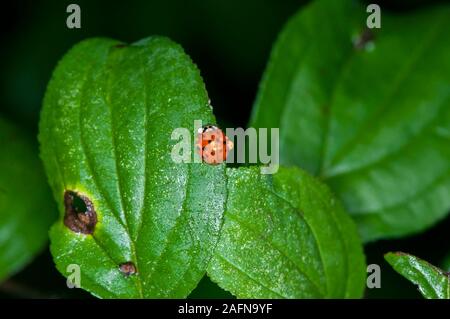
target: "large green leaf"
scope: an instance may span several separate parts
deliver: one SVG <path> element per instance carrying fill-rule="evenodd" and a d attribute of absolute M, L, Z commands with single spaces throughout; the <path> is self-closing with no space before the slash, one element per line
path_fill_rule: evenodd
<path fill-rule="evenodd" d="M 424 297 L 430 299 L 450 299 L 450 274 L 432 265 L 427 262 L 416 257 L 402 252 L 386 253 L 385 258 L 394 269 L 403 276 L 415 284 Z"/>
<path fill-rule="evenodd" d="M 251 124 L 256 127 L 280 127 L 280 162 L 290 165 L 295 164 L 322 178 L 334 191 L 357 223 L 364 240 L 401 236 L 423 230 L 442 218 L 450 208 L 450 58 L 450 7 L 446 6 L 400 15 L 382 11 L 381 29 L 367 30 L 365 7 L 353 1 L 317 0 L 291 19 L 281 34 L 275 46 L 257 98 Z"/>
<path fill-rule="evenodd" d="M 51 230 L 51 250 L 58 269 L 66 276 L 69 264 L 79 264 L 81 271 L 81 287 L 100 297 L 186 297 L 203 276 L 219 233 L 225 199 L 225 173 L 223 165 L 213 166 L 195 163 L 174 163 L 171 158 L 172 147 L 179 141 L 171 139 L 172 129 L 185 127 L 193 131 L 194 120 L 202 120 L 205 124 L 214 122 L 206 91 L 198 70 L 179 46 L 164 38 L 152 37 L 130 45 L 107 39 L 94 39 L 83 41 L 67 53 L 54 72 L 45 97 L 40 126 L 40 137 L 42 156 L 61 215 L 60 219 Z"/>
<path fill-rule="evenodd" d="M 365 283 L 364 258 L 360 241 L 355 226 L 338 201 L 332 195 L 324 184 L 297 168 L 280 168 L 276 175 L 261 175 L 258 167 L 247 168 L 228 169 L 228 198 L 221 237 L 213 258 L 208 268 L 208 274 L 213 281 L 240 298 L 352 298 L 361 297 Z"/>
<path fill-rule="evenodd" d="M 47 185 L 41 162 L 40 162 L 36 145 L 32 143 L 28 137 L 17 128 L 0 118 L 0 281 L 20 269 L 38 252 L 43 248 L 48 238 L 48 231 L 56 216 L 56 210 L 51 199 L 51 193 Z"/>

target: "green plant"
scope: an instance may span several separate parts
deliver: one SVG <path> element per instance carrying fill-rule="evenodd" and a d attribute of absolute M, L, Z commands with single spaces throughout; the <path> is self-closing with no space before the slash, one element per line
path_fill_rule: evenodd
<path fill-rule="evenodd" d="M 386 254 L 385 259 L 391 264 L 394 269 L 416 285 L 418 286 L 419 290 L 424 297 L 430 299 L 450 299 L 450 274 L 430 264 L 429 263 L 414 256 L 400 252 Z"/>
<path fill-rule="evenodd" d="M 450 74 L 448 30 L 450 7 L 443 6 L 405 15 L 383 15 L 383 27 L 379 30 L 367 30 L 365 6 L 355 1 L 315 0 L 290 19 L 275 44 L 255 102 L 249 126 L 260 128 L 280 127 L 280 169 L 273 175 L 260 174 L 260 165 L 208 165 L 204 163 L 174 163 L 170 156 L 176 141 L 171 135 L 174 129 L 182 127 L 191 129 L 196 119 L 208 124 L 216 122 L 200 72 L 180 46 L 165 37 L 150 37 L 131 44 L 104 38 L 87 39 L 74 46 L 58 64 L 46 91 L 39 129 L 41 156 L 60 214 L 50 231 L 51 251 L 57 268 L 66 277 L 71 264 L 81 267 L 81 287 L 100 298 L 183 298 L 188 296 L 205 274 L 221 287 L 239 298 L 361 298 L 367 278 L 362 244 L 380 239 L 404 237 L 425 230 L 445 217 L 450 208 Z M 386 259 L 396 270 L 415 283 L 426 298 L 449 298 L 447 273 L 409 255 L 396 253 L 386 255 Z M 42 246 L 48 226 L 53 220 L 51 214 L 43 218 L 41 226 L 28 224 L 40 239 L 16 265 L 7 265 L 10 255 L 0 250 L 0 277 L 16 270 Z M 33 197 L 26 204 L 52 211 L 44 183 L 29 186 L 45 194 Z M 17 195 L 11 187 L 12 196 L 2 210 L 16 209 Z M 7 166 L 18 158 L 33 157 L 21 154 L 4 160 Z M 29 177 L 16 174 L 5 182 Z M 23 218 L 33 211 L 25 206 Z M 38 164 L 22 163 L 24 167 Z"/>

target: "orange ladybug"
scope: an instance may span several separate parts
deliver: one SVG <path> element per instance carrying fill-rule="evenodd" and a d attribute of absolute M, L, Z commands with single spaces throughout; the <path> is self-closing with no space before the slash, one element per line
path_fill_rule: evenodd
<path fill-rule="evenodd" d="M 197 138 L 196 143 L 196 148 L 198 153 L 204 162 L 211 165 L 216 165 L 221 163 L 225 161 L 229 152 L 234 148 L 233 142 L 229 140 L 227 136 L 223 133 L 221 129 L 213 125 L 206 125 L 199 129 Z"/>

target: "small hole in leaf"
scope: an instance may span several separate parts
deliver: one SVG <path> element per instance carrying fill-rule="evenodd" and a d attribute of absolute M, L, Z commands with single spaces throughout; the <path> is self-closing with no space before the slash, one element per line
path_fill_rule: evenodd
<path fill-rule="evenodd" d="M 137 273 L 137 271 L 136 267 L 133 262 L 129 261 L 130 262 L 126 262 L 119 265 L 119 270 L 126 276 L 128 276 L 133 275 Z"/>
<path fill-rule="evenodd" d="M 73 191 L 68 190 L 64 194 L 64 201 L 65 211 L 64 222 L 65 226 L 76 233 L 91 234 L 93 233 L 97 222 L 97 216 L 93 204 L 90 199 L 86 196 Z"/>

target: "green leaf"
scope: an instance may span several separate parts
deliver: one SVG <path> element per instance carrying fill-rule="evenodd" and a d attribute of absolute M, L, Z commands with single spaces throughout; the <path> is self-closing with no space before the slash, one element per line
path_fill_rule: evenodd
<path fill-rule="evenodd" d="M 401 252 L 392 252 L 385 255 L 385 258 L 388 262 L 396 271 L 416 285 L 423 296 L 428 299 L 450 299 L 450 275 L 442 270 L 417 257 Z"/>
<path fill-rule="evenodd" d="M 60 219 L 51 229 L 51 249 L 58 270 L 66 276 L 71 274 L 66 268 L 72 263 L 80 266 L 82 287 L 97 296 L 123 298 L 186 297 L 202 278 L 219 235 L 225 198 L 225 174 L 224 165 L 213 166 L 195 163 L 175 163 L 171 157 L 172 148 L 180 140 L 171 140 L 171 133 L 176 128 L 187 128 L 192 133 L 195 120 L 202 120 L 204 124 L 214 122 L 206 91 L 198 70 L 180 46 L 165 38 L 151 37 L 130 45 L 107 39 L 92 39 L 81 42 L 68 52 L 55 70 L 46 94 L 40 124 L 40 137 L 42 156 L 61 215 Z"/>
<path fill-rule="evenodd" d="M 280 127 L 280 163 L 299 166 L 320 177 L 332 188 L 356 222 L 365 241 L 406 235 L 423 230 L 444 217 L 450 209 L 450 63 L 449 19 L 450 5 L 399 16 L 382 10 L 381 29 L 365 30 L 366 16 L 365 7 L 352 1 L 317 0 L 308 6 L 291 19 L 280 35 L 272 53 L 254 108 L 251 125 L 255 127 Z"/>
<path fill-rule="evenodd" d="M 50 193 L 36 147 L 25 134 L 8 122 L 0 118 L 0 251 L 0 281 L 18 271 L 36 254 L 44 248 L 48 238 L 48 231 L 56 216 L 56 211 L 52 202 Z"/>
<path fill-rule="evenodd" d="M 228 182 L 228 198 L 221 238 L 208 269 L 208 274 L 213 281 L 239 298 L 361 298 L 365 283 L 365 263 L 360 240 L 357 234 L 356 227 L 326 186 L 298 168 L 282 168 L 274 175 L 261 175 L 259 168 L 232 168 L 227 170 Z"/>

